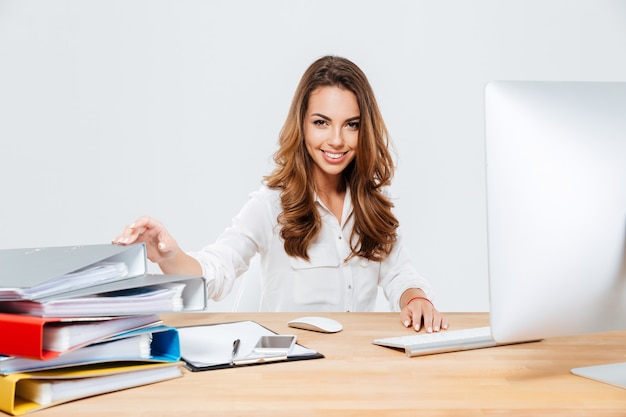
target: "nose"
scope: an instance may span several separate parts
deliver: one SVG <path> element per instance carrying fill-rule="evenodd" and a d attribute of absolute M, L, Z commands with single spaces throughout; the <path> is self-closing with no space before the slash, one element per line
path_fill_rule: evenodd
<path fill-rule="evenodd" d="M 342 135 L 342 131 L 341 127 L 334 127 L 330 132 L 327 142 L 330 146 L 337 148 L 341 148 L 344 144 L 344 140 Z"/>

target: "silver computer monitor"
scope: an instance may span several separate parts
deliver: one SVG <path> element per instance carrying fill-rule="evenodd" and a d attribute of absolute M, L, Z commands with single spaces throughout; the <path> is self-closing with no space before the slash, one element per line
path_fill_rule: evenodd
<path fill-rule="evenodd" d="M 513 342 L 560 336 L 626 329 L 626 83 L 610 82 L 564 82 L 496 81 L 488 84 L 485 89 L 486 119 L 486 171 L 490 318 L 493 336 L 498 342 Z M 573 369 L 574 373 L 626 387 L 626 363 L 603 368 Z M 605 381 L 609 374 L 618 381 Z M 623 350 L 626 355 L 626 337 Z"/>

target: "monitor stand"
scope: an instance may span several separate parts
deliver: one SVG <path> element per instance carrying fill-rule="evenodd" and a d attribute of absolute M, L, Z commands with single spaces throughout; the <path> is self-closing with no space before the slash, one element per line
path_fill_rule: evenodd
<path fill-rule="evenodd" d="M 611 385 L 621 388 L 626 389 L 626 362 L 618 363 L 585 367 L 575 368 L 571 370 L 573 374 Z"/>

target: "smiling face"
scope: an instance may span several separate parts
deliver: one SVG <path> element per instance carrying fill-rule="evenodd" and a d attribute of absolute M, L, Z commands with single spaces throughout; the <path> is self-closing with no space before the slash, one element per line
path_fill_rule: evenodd
<path fill-rule="evenodd" d="M 313 173 L 316 185 L 321 186 L 327 184 L 339 185 L 342 171 L 355 159 L 359 134 L 360 112 L 356 97 L 351 91 L 334 86 L 325 86 L 314 89 L 309 98 L 307 112 L 304 119 L 304 137 L 307 150 L 314 163 Z"/>

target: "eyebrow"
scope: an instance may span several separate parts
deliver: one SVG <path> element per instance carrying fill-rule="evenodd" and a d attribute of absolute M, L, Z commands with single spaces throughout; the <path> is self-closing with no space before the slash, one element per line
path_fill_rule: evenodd
<path fill-rule="evenodd" d="M 311 117 L 316 116 L 324 119 L 325 120 L 329 121 L 332 119 L 327 116 L 320 113 L 313 113 L 312 112 Z M 359 115 L 348 118 L 348 119 L 345 120 L 345 122 L 351 122 L 356 120 L 360 120 L 360 115 Z"/>

